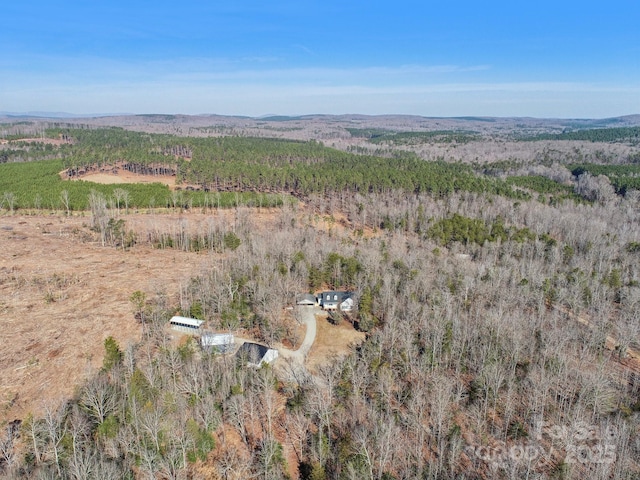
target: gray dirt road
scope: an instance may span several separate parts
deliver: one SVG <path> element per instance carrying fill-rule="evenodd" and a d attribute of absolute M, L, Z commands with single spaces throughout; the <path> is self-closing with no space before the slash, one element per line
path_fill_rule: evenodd
<path fill-rule="evenodd" d="M 322 311 L 319 307 L 313 306 L 296 306 L 296 316 L 300 321 L 300 323 L 306 326 L 305 338 L 299 348 L 295 351 L 282 347 L 278 349 L 279 355 L 284 361 L 283 369 L 288 373 L 292 380 L 302 383 L 309 375 L 304 365 L 305 360 L 312 347 L 316 337 L 317 328 L 316 315 Z"/>

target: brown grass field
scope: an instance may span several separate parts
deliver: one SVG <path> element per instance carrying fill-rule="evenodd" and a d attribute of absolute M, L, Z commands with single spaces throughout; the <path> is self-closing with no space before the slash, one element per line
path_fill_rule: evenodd
<path fill-rule="evenodd" d="M 113 173 L 113 168 L 108 171 L 91 171 L 73 179 L 68 179 L 67 174 L 67 170 L 63 170 L 59 174 L 63 180 L 72 181 L 82 180 L 100 184 L 118 184 L 141 183 L 159 183 L 167 186 L 173 191 L 176 187 L 176 180 L 175 176 L 165 175 L 145 175 L 133 173 L 123 169 L 118 165 L 115 171 L 118 173 Z"/>
<path fill-rule="evenodd" d="M 317 329 L 316 340 L 310 351 L 307 361 L 307 365 L 312 373 L 316 373 L 318 368 L 330 362 L 333 358 L 342 356 L 351 350 L 352 347 L 361 344 L 365 339 L 365 333 L 357 331 L 349 321 L 345 320 L 341 321 L 339 325 L 334 325 L 330 324 L 325 315 L 317 315 Z"/>
<path fill-rule="evenodd" d="M 129 298 L 134 291 L 141 290 L 151 297 L 157 293 L 166 293 L 171 305 L 178 305 L 179 286 L 215 263 L 219 254 L 184 252 L 172 249 L 160 250 L 141 243 L 126 251 L 99 245 L 88 226 L 89 216 L 67 216 L 57 215 L 0 215 L 0 341 L 3 351 L 0 361 L 0 425 L 17 418 L 24 418 L 28 413 L 41 414 L 46 403 L 57 403 L 73 395 L 76 388 L 87 378 L 101 368 L 106 337 L 113 336 L 122 348 L 140 339 L 141 325 L 136 322 Z M 349 323 L 336 328 L 325 321 L 319 321 L 317 338 L 309 360 L 311 366 L 317 366 L 332 355 L 346 352 L 352 342 L 360 340 L 360 336 Z M 139 232 L 154 230 L 172 232 L 180 224 L 196 229 L 212 215 L 164 213 L 160 214 L 132 214 L 124 216 L 127 228 Z M 255 228 L 269 228 L 280 211 L 261 209 L 248 212 Z M 234 211 L 221 211 L 215 215 L 232 218 Z M 328 228 L 322 221 L 315 228 Z"/>
<path fill-rule="evenodd" d="M 112 335 L 122 347 L 139 339 L 141 328 L 134 318 L 129 298 L 133 291 L 164 292 L 173 299 L 180 285 L 207 263 L 207 255 L 169 250 L 156 250 L 144 244 L 126 252 L 85 240 L 90 233 L 84 223 L 87 218 L 2 216 L 0 220 L 0 242 L 3 252 L 0 262 L 0 340 L 4 352 L 0 360 L 0 421 L 21 418 L 28 412 L 40 413 L 45 401 L 57 402 L 73 394 L 74 388 L 101 366 L 104 339 Z"/>

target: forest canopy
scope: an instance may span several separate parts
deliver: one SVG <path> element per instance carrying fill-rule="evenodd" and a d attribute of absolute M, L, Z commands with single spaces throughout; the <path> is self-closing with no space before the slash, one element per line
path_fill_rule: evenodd
<path fill-rule="evenodd" d="M 599 154 L 545 146 L 528 161 L 514 156 L 532 143 L 511 143 L 442 126 L 432 132 L 408 132 L 356 119 L 336 134 L 343 150 L 312 141 L 242 136 L 209 138 L 135 132 L 117 128 L 57 128 L 0 149 L 0 239 L 6 252 L 0 270 L 0 308 L 9 332 L 23 317 L 56 340 L 38 346 L 32 334 L 7 346 L 5 412 L 17 412 L 0 424 L 0 476 L 13 479 L 150 478 L 393 480 L 420 478 L 437 480 L 512 478 L 630 480 L 640 474 L 640 350 L 637 314 L 640 303 L 640 195 L 633 191 L 640 169 L 635 163 L 602 165 L 593 162 L 627 158 L 633 148 L 616 144 Z M 280 351 L 275 363 L 254 368 L 229 350 L 210 349 L 169 329 L 174 315 L 201 319 L 207 333 L 220 333 Z M 40 392 L 54 385 L 28 374 L 63 365 L 78 381 L 57 398 L 27 400 L 26 382 L 38 380 Z M 349 296 L 348 308 L 328 314 L 315 305 L 297 306 L 297 299 L 333 290 Z M 459 161 L 418 155 L 434 143 L 457 154 L 482 142 L 496 162 L 476 152 Z M 169 183 L 100 185 L 89 181 L 94 173 L 130 179 L 142 175 Z M 177 128 L 178 116 L 140 116 Z M 221 135 L 219 127 L 194 127 L 194 135 Z M 298 118 L 266 118 L 298 129 Z M 13 212 L 22 208 L 59 210 L 55 212 Z M 94 348 L 82 354 L 72 339 Z"/>
<path fill-rule="evenodd" d="M 177 185 L 192 185 L 197 192 L 183 192 L 185 204 L 203 205 L 203 192 L 238 192 L 285 193 L 303 197 L 312 194 L 334 194 L 339 192 L 376 193 L 399 191 L 413 194 L 428 193 L 439 197 L 460 191 L 494 194 L 520 199 L 529 198 L 529 194 L 500 179 L 476 173 L 469 165 L 439 161 L 426 162 L 409 152 L 399 152 L 392 158 L 353 154 L 326 147 L 315 141 L 304 142 L 288 140 L 238 137 L 194 138 L 132 132 L 117 128 L 99 129 L 47 130 L 47 137 L 66 140 L 57 150 L 34 145 L 27 151 L 7 152 L 7 163 L 1 166 L 0 191 L 15 193 L 18 207 L 54 206 L 63 189 L 69 191 L 71 209 L 86 209 L 86 196 L 92 188 L 110 194 L 114 187 L 81 182 L 63 182 L 54 177 L 65 168 L 68 176 L 75 177 L 90 169 L 97 170 L 118 164 L 133 172 L 169 172 L 175 174 Z M 152 204 L 159 206 L 175 203 L 166 187 L 153 185 L 121 185 L 132 193 L 131 205 L 143 207 Z M 264 205 L 272 205 L 278 202 L 273 198 L 253 199 Z M 18 163 L 25 156 L 39 162 Z"/>

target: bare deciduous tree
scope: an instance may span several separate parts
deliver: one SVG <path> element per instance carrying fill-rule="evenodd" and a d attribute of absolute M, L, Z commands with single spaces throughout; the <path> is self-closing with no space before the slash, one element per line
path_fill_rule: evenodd
<path fill-rule="evenodd" d="M 61 201 L 64 208 L 67 216 L 71 215 L 70 214 L 70 199 L 68 190 L 65 189 L 61 191 L 60 196 Z"/>
<path fill-rule="evenodd" d="M 115 411 L 117 404 L 117 393 L 114 387 L 110 382 L 106 374 L 100 374 L 90 380 L 82 390 L 81 399 L 81 403 L 95 420 L 99 424 L 103 423 L 106 419 L 108 415 Z"/>

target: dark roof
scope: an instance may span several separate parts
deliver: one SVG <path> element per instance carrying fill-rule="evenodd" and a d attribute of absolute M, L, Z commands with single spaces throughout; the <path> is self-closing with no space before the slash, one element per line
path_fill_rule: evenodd
<path fill-rule="evenodd" d="M 353 292 L 347 291 L 325 291 L 320 294 L 320 297 L 323 303 L 341 302 L 353 296 Z M 329 295 L 329 300 L 325 300 L 327 295 Z M 333 297 L 337 295 L 337 301 Z"/>
<path fill-rule="evenodd" d="M 236 354 L 240 358 L 244 359 L 251 363 L 259 363 L 266 354 L 269 348 L 263 345 L 258 344 L 249 342 L 245 342 L 240 347 Z"/>

